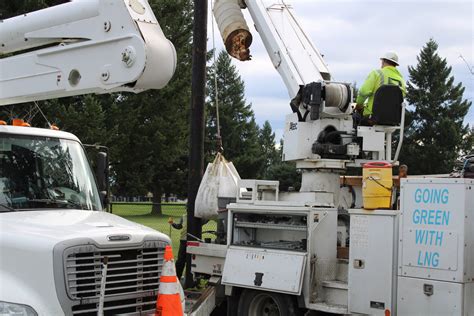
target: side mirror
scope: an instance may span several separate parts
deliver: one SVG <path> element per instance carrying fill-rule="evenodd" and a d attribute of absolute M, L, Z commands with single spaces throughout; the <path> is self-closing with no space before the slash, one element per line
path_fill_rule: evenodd
<path fill-rule="evenodd" d="M 96 169 L 96 177 L 101 198 L 104 205 L 106 207 L 108 203 L 108 193 L 109 185 L 108 180 L 109 176 L 108 159 L 107 153 L 103 152 L 99 152 L 97 156 Z"/>

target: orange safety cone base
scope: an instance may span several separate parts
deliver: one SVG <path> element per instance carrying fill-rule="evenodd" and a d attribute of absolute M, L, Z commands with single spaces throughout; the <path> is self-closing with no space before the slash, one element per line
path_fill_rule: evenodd
<path fill-rule="evenodd" d="M 179 294 L 175 294 L 171 295 L 161 294 L 158 298 L 156 311 L 154 316 L 182 316 L 183 314 L 180 296 Z"/>
<path fill-rule="evenodd" d="M 183 316 L 183 311 L 179 289 L 179 285 L 176 274 L 171 246 L 166 246 L 164 256 L 164 263 L 160 278 L 160 283 L 156 305 L 155 316 Z"/>

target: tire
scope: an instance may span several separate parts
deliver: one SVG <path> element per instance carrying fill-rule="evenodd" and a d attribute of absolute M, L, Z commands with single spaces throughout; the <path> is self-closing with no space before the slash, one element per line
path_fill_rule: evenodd
<path fill-rule="evenodd" d="M 291 296 L 278 293 L 251 290 L 247 289 L 242 292 L 238 305 L 238 316 L 291 316 L 298 315 L 299 311 L 295 303 L 295 299 Z"/>

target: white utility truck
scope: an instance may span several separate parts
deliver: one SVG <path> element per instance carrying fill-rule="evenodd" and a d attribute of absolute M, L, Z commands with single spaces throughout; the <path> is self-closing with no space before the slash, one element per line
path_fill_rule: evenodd
<path fill-rule="evenodd" d="M 171 243 L 166 235 L 103 211 L 102 188 L 98 189 L 83 147 L 78 138 L 71 134 L 53 129 L 42 129 L 30 127 L 19 119 L 11 126 L 0 120 L 0 315 L 56 315 L 141 315 L 155 312 L 156 297 L 165 246 Z M 107 93 L 115 91 L 137 92 L 165 87 L 175 71 L 176 57 L 174 47 L 165 37 L 149 5 L 146 0 L 77 0 L 1 21 L 0 23 L 0 105 L 5 105 L 89 93 Z M 103 183 L 106 168 L 104 155 L 100 155 L 102 168 L 98 174 L 99 183 Z"/>
<path fill-rule="evenodd" d="M 288 88 L 293 114 L 287 115 L 284 135 L 283 160 L 295 162 L 303 175 L 300 192 L 280 192 L 277 181 L 242 180 L 236 202 L 228 204 L 226 244 L 218 244 L 195 241 L 188 241 L 188 251 L 192 256 L 192 269 L 195 276 L 207 278 L 211 286 L 205 291 L 206 298 L 190 310 L 191 315 L 206 315 L 222 300 L 227 299 L 227 315 L 294 315 L 306 313 L 389 315 L 474 315 L 474 180 L 459 178 L 410 178 L 401 180 L 399 208 L 394 195 L 389 207 L 369 211 L 362 208 L 361 187 L 351 186 L 342 176 L 348 168 L 360 168 L 366 162 L 379 161 L 396 165 L 403 135 L 404 107 L 400 89 L 395 86 L 382 86 L 374 102 L 374 126 L 352 126 L 351 88 L 347 84 L 332 82 L 330 73 L 318 51 L 301 28 L 287 0 L 215 0 L 213 11 L 228 51 L 233 56 L 242 60 L 248 59 L 251 35 L 240 9 L 247 8 L 272 62 Z M 401 131 L 396 151 L 392 156 L 392 132 Z"/>

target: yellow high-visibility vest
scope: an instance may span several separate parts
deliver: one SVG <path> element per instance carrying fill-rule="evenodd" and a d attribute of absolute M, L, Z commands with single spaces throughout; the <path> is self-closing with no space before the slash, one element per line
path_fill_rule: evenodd
<path fill-rule="evenodd" d="M 385 66 L 384 68 L 371 71 L 363 84 L 359 90 L 358 95 L 356 101 L 357 104 L 364 104 L 367 100 L 367 104 L 365 104 L 363 114 L 365 116 L 370 116 L 372 113 L 374 97 L 375 93 L 380 86 L 386 84 L 397 85 L 401 88 L 404 98 L 406 94 L 406 85 L 405 81 L 403 77 L 396 67 L 392 66 Z"/>

